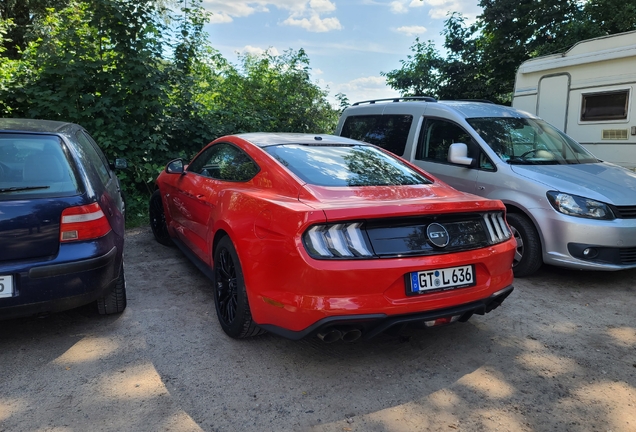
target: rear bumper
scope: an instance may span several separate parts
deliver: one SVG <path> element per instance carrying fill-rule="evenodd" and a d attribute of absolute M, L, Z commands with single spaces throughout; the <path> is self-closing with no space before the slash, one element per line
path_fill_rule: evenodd
<path fill-rule="evenodd" d="M 362 339 L 368 340 L 391 328 L 411 324 L 422 324 L 427 321 L 454 316 L 459 316 L 458 322 L 466 322 L 474 314 L 483 315 L 497 308 L 514 290 L 514 286 L 508 286 L 485 299 L 449 308 L 411 314 L 392 316 L 380 314 L 333 316 L 321 320 L 301 331 L 294 331 L 272 325 L 260 325 L 264 330 L 292 340 L 296 340 L 326 332 L 333 328 L 356 328 L 362 332 Z"/>
<path fill-rule="evenodd" d="M 118 238 L 112 233 L 96 241 L 63 246 L 55 259 L 47 262 L 16 263 L 0 265 L 0 275 L 13 275 L 13 296 L 0 299 L 0 319 L 7 319 L 72 309 L 92 302 L 105 295 L 115 286 L 122 261 L 122 248 L 117 243 Z"/>
<path fill-rule="evenodd" d="M 253 320 L 264 328 L 268 325 L 284 328 L 292 332 L 304 332 L 318 324 L 345 317 L 369 317 L 378 318 L 424 314 L 452 308 L 477 302 L 481 302 L 513 284 L 511 265 L 516 245 L 514 239 L 487 248 L 437 255 L 368 260 L 315 260 L 302 253 L 294 257 L 280 255 L 281 247 L 263 250 L 258 256 L 258 261 L 242 260 L 242 266 L 252 270 L 243 272 Z M 475 286 L 410 295 L 406 276 L 412 272 L 427 271 L 469 265 L 474 265 Z M 280 271 L 283 261 L 285 271 Z"/>

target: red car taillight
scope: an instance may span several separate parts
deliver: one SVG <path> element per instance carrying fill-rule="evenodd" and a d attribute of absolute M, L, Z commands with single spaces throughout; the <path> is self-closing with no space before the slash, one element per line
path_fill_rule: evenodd
<path fill-rule="evenodd" d="M 111 226 L 97 202 L 93 204 L 68 208 L 62 211 L 62 215 L 60 229 L 60 242 L 79 241 L 93 239 L 101 237 L 111 231 Z"/>

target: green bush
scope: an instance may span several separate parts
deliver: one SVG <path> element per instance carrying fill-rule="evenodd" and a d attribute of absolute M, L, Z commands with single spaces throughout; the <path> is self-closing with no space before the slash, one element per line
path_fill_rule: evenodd
<path fill-rule="evenodd" d="M 178 15 L 157 7 L 157 2 L 149 0 L 71 0 L 56 8 L 34 8 L 30 16 L 34 24 L 21 29 L 9 18 L 0 19 L 0 112 L 2 116 L 59 120 L 81 124 L 93 135 L 110 160 L 119 157 L 127 158 L 129 168 L 118 173 L 126 196 L 129 225 L 146 222 L 148 198 L 154 189 L 154 179 L 169 160 L 178 157 L 189 159 L 211 140 L 226 134 L 257 131 L 302 132 L 324 133 L 334 131 L 338 113 L 326 101 L 327 93 L 310 80 L 309 59 L 303 50 L 286 52 L 282 55 L 243 56 L 239 65 L 232 65 L 210 46 L 202 27 L 209 18 L 199 2 L 189 0 L 189 7 L 182 7 Z M 7 37 L 7 33 L 18 34 L 25 46 L 17 46 Z M 2 17 L 11 17 L 11 6 L 5 6 Z"/>

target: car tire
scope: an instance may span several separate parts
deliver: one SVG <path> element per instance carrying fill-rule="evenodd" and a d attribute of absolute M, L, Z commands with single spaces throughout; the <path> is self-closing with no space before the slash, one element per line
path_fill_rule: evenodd
<path fill-rule="evenodd" d="M 127 304 L 126 297 L 126 285 L 124 267 L 122 262 L 115 287 L 106 295 L 98 299 L 97 302 L 98 310 L 99 314 L 106 315 L 124 312 Z"/>
<path fill-rule="evenodd" d="M 526 216 L 515 213 L 508 213 L 507 217 L 507 221 L 511 228 L 513 236 L 517 242 L 517 246 L 513 263 L 513 270 L 515 277 L 524 277 L 534 274 L 542 266 L 542 253 L 540 240 L 537 231 L 532 223 Z"/>
<path fill-rule="evenodd" d="M 167 246 L 172 246 L 173 243 L 168 231 L 161 195 L 159 190 L 156 190 L 151 196 L 149 204 L 149 223 L 155 239 L 160 244 Z"/>
<path fill-rule="evenodd" d="M 236 250 L 230 238 L 226 236 L 221 239 L 214 250 L 214 295 L 217 317 L 222 328 L 227 335 L 233 338 L 238 339 L 255 336 L 265 332 L 253 322 L 250 309 L 242 270 Z"/>

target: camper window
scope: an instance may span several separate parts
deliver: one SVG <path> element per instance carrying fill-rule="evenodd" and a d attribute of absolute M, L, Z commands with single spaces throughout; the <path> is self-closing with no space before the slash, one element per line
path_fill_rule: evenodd
<path fill-rule="evenodd" d="M 627 118 L 629 94 L 629 90 L 622 90 L 609 92 L 584 94 L 582 96 L 581 121 L 623 120 Z"/>

